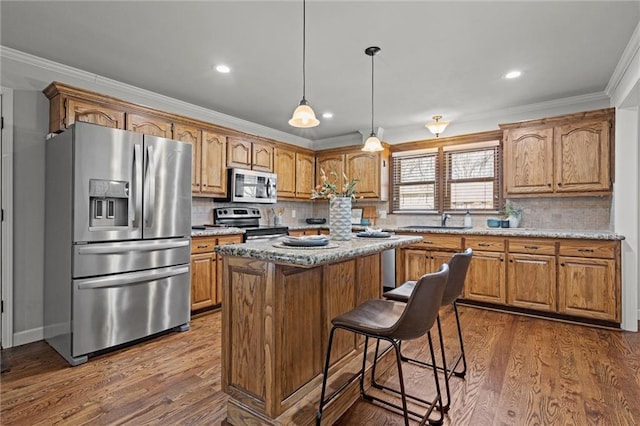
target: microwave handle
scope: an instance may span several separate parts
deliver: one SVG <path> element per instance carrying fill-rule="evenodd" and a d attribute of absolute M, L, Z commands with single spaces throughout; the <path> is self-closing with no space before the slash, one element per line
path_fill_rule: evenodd
<path fill-rule="evenodd" d="M 267 198 L 271 198 L 272 197 L 271 190 L 271 179 L 269 178 L 267 178 L 265 182 L 266 188 L 266 192 Z"/>

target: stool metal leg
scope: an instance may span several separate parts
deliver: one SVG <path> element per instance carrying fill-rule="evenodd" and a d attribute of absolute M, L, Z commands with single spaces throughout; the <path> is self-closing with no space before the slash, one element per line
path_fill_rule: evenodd
<path fill-rule="evenodd" d="M 463 340 L 461 328 L 460 323 L 458 310 L 456 301 L 454 301 L 453 305 L 457 327 L 458 334 L 461 353 L 456 360 L 453 365 L 451 369 L 454 375 L 458 377 L 464 378 L 466 374 L 467 368 L 466 358 L 465 353 Z M 463 368 L 462 372 L 455 371 L 460 360 L 462 360 Z"/>
<path fill-rule="evenodd" d="M 316 425 L 320 426 L 322 417 L 322 412 L 325 402 L 325 396 L 328 374 L 332 345 L 335 329 L 335 327 L 332 327 L 329 337 L 325 364 L 323 377 L 323 381 L 320 401 L 319 408 L 316 419 Z"/>

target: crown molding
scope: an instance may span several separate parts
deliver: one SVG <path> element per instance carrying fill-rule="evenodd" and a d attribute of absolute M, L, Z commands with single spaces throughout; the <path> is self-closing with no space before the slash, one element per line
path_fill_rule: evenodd
<path fill-rule="evenodd" d="M 0 45 L 0 59 L 10 60 L 86 82 L 92 85 L 103 87 L 140 98 L 150 103 L 144 106 L 151 106 L 159 109 L 156 104 L 162 105 L 172 109 L 176 113 L 189 116 L 247 133 L 270 138 L 310 148 L 313 142 L 307 139 L 222 113 L 179 100 L 144 89 L 46 59 L 4 46 Z M 65 79 L 58 79 L 62 82 L 70 84 L 78 84 L 75 82 L 63 81 Z"/>
<path fill-rule="evenodd" d="M 640 50 L 640 22 L 636 27 L 620 59 L 617 64 L 605 89 L 605 93 L 611 98 L 613 97 L 617 89 L 629 67 Z"/>

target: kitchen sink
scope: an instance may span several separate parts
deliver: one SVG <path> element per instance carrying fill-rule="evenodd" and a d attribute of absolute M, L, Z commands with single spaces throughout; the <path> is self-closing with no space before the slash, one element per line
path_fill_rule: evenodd
<path fill-rule="evenodd" d="M 429 225 L 412 225 L 410 226 L 405 226 L 401 228 L 404 229 L 445 229 L 454 230 L 471 229 L 471 227 L 459 226 L 451 226 Z"/>

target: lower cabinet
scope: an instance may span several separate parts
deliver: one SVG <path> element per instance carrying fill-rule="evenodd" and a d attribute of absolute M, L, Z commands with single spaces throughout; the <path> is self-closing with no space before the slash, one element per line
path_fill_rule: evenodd
<path fill-rule="evenodd" d="M 464 291 L 464 297 L 467 299 L 500 304 L 506 304 L 506 280 L 505 253 L 505 241 L 501 238 L 470 236 L 465 239 L 464 247 L 473 249 L 473 254 L 465 282 Z"/>
<path fill-rule="evenodd" d="M 621 322 L 621 311 L 620 260 L 619 243 L 610 241 L 593 241 L 586 244 L 581 241 L 569 241 L 560 242 L 558 261 L 558 311 L 565 314 L 617 322 Z"/>
<path fill-rule="evenodd" d="M 557 299 L 555 241 L 550 240 L 508 239 L 507 288 L 507 303 L 512 306 L 543 311 L 555 312 L 557 308 Z"/>
<path fill-rule="evenodd" d="M 222 265 L 221 258 L 214 250 L 216 245 L 242 243 L 242 235 L 225 235 L 227 236 L 197 237 L 193 237 L 191 249 L 191 310 L 194 311 L 214 306 L 220 304 L 222 299 L 221 283 L 222 275 L 221 271 Z"/>
<path fill-rule="evenodd" d="M 470 235 L 464 237 L 464 247 L 471 247 L 474 251 L 465 282 L 463 296 L 467 300 L 596 320 L 621 323 L 621 308 L 620 241 L 594 240 L 578 240 L 543 238 L 501 237 Z M 453 253 L 451 247 L 441 248 L 435 242 L 431 236 L 420 243 L 396 252 L 396 266 L 397 284 L 410 280 L 417 280 L 422 274 L 437 271 L 442 263 L 447 262 Z M 445 242 L 445 236 L 438 234 L 437 238 Z M 425 243 L 432 249 L 424 249 Z"/>

